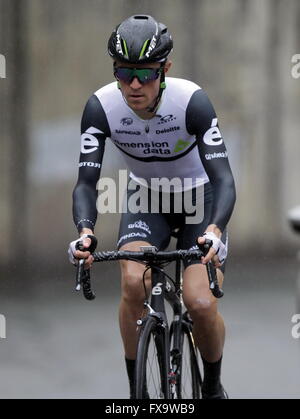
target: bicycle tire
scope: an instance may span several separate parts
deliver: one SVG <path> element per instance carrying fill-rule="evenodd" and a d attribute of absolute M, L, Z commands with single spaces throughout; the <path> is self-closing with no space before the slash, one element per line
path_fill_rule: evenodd
<path fill-rule="evenodd" d="M 173 366 L 175 386 L 172 393 L 172 398 L 183 399 L 201 399 L 201 392 L 202 380 L 198 360 L 198 354 L 192 334 L 191 327 L 188 323 L 183 320 L 182 323 L 180 335 L 180 351 L 176 354 L 172 349 L 171 354 L 175 357 Z M 175 322 L 173 322 L 170 331 L 170 342 L 172 342 L 174 332 Z"/>
<path fill-rule="evenodd" d="M 141 328 L 140 336 L 138 341 L 135 376 L 135 399 L 169 399 L 169 383 L 168 379 L 169 367 L 169 354 L 168 341 L 165 330 L 162 326 L 159 325 L 157 319 L 151 316 L 148 316 Z"/>

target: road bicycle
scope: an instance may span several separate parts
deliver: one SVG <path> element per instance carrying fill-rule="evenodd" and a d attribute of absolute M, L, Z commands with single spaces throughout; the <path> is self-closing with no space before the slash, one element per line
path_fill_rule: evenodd
<path fill-rule="evenodd" d="M 137 319 L 137 326 L 140 330 L 137 348 L 135 376 L 135 390 L 134 399 L 201 399 L 202 378 L 199 366 L 199 354 L 194 342 L 192 333 L 193 323 L 183 304 L 182 297 L 182 260 L 198 260 L 209 251 L 211 243 L 207 242 L 201 249 L 196 247 L 190 250 L 159 251 L 153 246 L 140 247 L 140 251 L 117 251 L 97 252 L 93 253 L 94 261 L 98 262 L 122 260 L 131 260 L 145 265 L 145 271 L 142 279 L 145 292 L 144 315 L 141 319 Z M 90 270 L 84 270 L 84 261 L 82 258 L 77 265 L 76 290 L 83 289 L 83 294 L 87 300 L 95 300 L 95 295 L 91 288 Z M 209 286 L 215 298 L 221 298 L 224 293 L 219 287 L 215 268 L 211 262 L 206 265 L 208 277 Z M 175 280 L 165 270 L 167 265 L 176 261 Z M 146 290 L 145 273 L 151 269 L 151 282 L 150 293 Z M 170 326 L 165 304 L 166 300 L 170 304 L 172 318 Z"/>

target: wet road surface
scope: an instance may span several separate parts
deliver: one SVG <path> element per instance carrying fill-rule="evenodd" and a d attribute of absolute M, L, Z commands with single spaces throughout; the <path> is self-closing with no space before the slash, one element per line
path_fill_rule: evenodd
<path fill-rule="evenodd" d="M 20 280 L 14 278 L 1 284 L 0 311 L 6 318 L 6 339 L 0 339 L 0 398 L 128 398 L 128 392 L 122 347 L 118 326 L 119 282 L 117 265 L 102 266 L 101 279 L 95 280 L 97 298 L 94 302 L 88 302 L 74 291 L 73 269 L 63 273 L 58 270 L 54 275 L 41 274 L 35 278 L 32 286 L 20 292 Z M 300 398 L 300 340 L 292 337 L 292 316 L 300 311 L 297 305 L 296 287 L 297 265 L 295 259 L 275 260 L 267 259 L 263 261 L 233 262 L 228 267 L 224 287 L 225 295 L 220 304 L 220 310 L 226 320 L 227 336 L 223 365 L 223 383 L 231 398 L 269 398 Z M 101 270 L 96 266 L 94 275 L 95 279 Z"/>

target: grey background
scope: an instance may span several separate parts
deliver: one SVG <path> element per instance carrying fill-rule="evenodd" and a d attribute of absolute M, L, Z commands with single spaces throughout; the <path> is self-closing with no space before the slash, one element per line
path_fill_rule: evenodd
<path fill-rule="evenodd" d="M 0 53 L 6 57 L 6 79 L 0 79 L 0 197 L 1 244 L 0 249 L 0 313 L 6 315 L 7 339 L 0 339 L 0 397 L 48 398 L 55 397 L 127 397 L 127 385 L 117 321 L 119 290 L 118 265 L 95 267 L 95 275 L 98 299 L 90 305 L 74 293 L 74 272 L 66 258 L 67 244 L 77 236 L 71 217 L 71 193 L 76 181 L 80 136 L 79 129 L 82 110 L 89 96 L 97 89 L 112 80 L 111 62 L 106 53 L 107 37 L 121 20 L 134 13 L 149 13 L 169 26 L 174 38 L 173 66 L 171 76 L 193 79 L 206 90 L 216 109 L 237 184 L 238 201 L 230 225 L 230 258 L 226 275 L 225 296 L 220 306 L 227 323 L 227 341 L 224 359 L 224 383 L 232 397 L 299 398 L 299 340 L 291 338 L 292 316 L 299 312 L 297 286 L 299 236 L 293 234 L 287 221 L 287 211 L 300 203 L 299 172 L 299 112 L 300 80 L 292 78 L 292 56 L 300 52 L 300 3 L 296 0 L 198 0 L 128 1 L 110 0 L 0 0 Z M 100 239 L 99 249 L 114 249 L 120 215 L 107 214 L 99 217 L 96 233 Z M 116 151 L 108 142 L 102 176 L 115 176 L 117 169 L 126 167 Z"/>

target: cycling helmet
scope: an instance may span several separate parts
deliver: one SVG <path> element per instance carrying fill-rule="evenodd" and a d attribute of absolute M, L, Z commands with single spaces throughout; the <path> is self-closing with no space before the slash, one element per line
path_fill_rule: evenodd
<path fill-rule="evenodd" d="M 117 26 L 113 32 L 108 42 L 108 52 L 111 57 L 125 63 L 137 64 L 141 64 L 153 62 L 165 62 L 173 47 L 173 43 L 172 38 L 165 25 L 157 22 L 154 18 L 148 15 L 135 15 L 130 17 Z"/>

